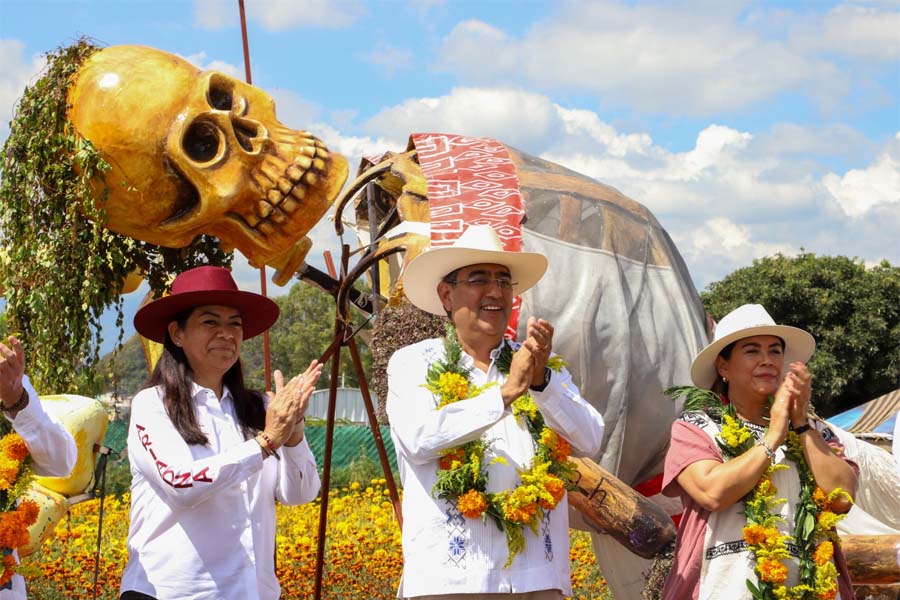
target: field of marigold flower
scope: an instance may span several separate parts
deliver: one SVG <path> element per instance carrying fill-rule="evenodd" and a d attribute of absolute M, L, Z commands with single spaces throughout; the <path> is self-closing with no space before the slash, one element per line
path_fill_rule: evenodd
<path fill-rule="evenodd" d="M 348 487 L 332 489 L 330 496 L 323 597 L 329 600 L 394 598 L 402 567 L 400 531 L 394 518 L 384 479 L 374 479 L 368 484 L 351 483 Z M 75 506 L 57 527 L 56 536 L 37 553 L 23 560 L 23 569 L 28 580 L 29 596 L 32 600 L 91 600 L 99 515 L 99 500 L 92 500 Z M 320 505 L 318 501 L 298 507 L 278 506 L 277 569 L 282 588 L 282 598 L 287 600 L 312 598 L 314 593 L 316 538 Z M 126 543 L 129 500 L 127 494 L 122 499 L 108 497 L 104 504 L 103 529 L 97 599 L 114 600 L 117 596 L 120 576 L 127 559 Z M 583 532 L 572 532 L 570 552 L 574 600 L 611 599 L 603 579 L 596 567 L 589 536 Z"/>

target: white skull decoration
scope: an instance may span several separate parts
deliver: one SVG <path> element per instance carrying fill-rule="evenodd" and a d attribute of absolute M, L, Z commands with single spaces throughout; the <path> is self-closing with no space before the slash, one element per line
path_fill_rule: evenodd
<path fill-rule="evenodd" d="M 141 46 L 113 46 L 97 52 L 82 65 L 69 92 L 69 120 L 81 136 L 90 141 L 113 168 L 94 184 L 100 198 L 106 192 L 107 226 L 115 232 L 163 246 L 185 247 L 200 233 L 218 236 L 225 247 L 236 247 L 255 265 L 269 264 L 280 268 L 300 261 L 307 247 L 301 241 L 329 207 L 347 178 L 347 162 L 341 155 L 330 153 L 318 139 L 306 132 L 288 129 L 276 119 L 273 99 L 259 89 L 216 71 L 200 71 L 175 55 Z"/>

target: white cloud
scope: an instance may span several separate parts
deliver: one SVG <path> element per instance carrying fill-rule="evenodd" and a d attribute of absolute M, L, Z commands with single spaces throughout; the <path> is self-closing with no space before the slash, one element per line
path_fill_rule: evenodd
<path fill-rule="evenodd" d="M 209 70 L 218 71 L 237 79 L 244 80 L 244 69 L 223 61 L 215 59 L 210 61 L 206 52 L 202 51 L 194 54 L 181 57 L 201 70 L 205 71 Z"/>
<path fill-rule="evenodd" d="M 9 123 L 14 114 L 16 103 L 23 94 L 27 86 L 32 83 L 35 77 L 45 67 L 45 59 L 41 57 L 26 57 L 23 43 L 15 39 L 0 39 L 0 144 L 9 136 Z"/>
<path fill-rule="evenodd" d="M 754 240 L 753 234 L 748 226 L 735 223 L 726 218 L 719 217 L 706 220 L 699 226 L 689 229 L 670 232 L 677 247 L 690 268 L 693 278 L 699 290 L 710 282 L 720 279 L 736 269 L 750 265 L 754 259 L 781 253 L 787 255 L 794 255 L 798 251 L 791 244 Z"/>
<path fill-rule="evenodd" d="M 357 0 L 251 0 L 247 5 L 247 18 L 257 20 L 269 31 L 282 31 L 297 28 L 314 27 L 337 29 L 351 25 L 365 14 L 365 5 Z"/>
<path fill-rule="evenodd" d="M 586 90 L 600 95 L 604 102 L 640 110 L 672 114 L 706 115 L 710 112 L 735 111 L 786 92 L 799 92 L 812 95 L 818 103 L 826 107 L 843 97 L 849 86 L 850 76 L 828 59 L 813 53 L 805 53 L 781 39 L 766 38 L 741 21 L 741 14 L 734 3 L 689 2 L 676 4 L 657 2 L 627 3 L 607 0 L 565 3 L 562 10 L 516 39 L 488 23 L 470 20 L 459 23 L 442 41 L 440 68 L 447 69 L 476 82 L 518 84 L 523 80 L 543 88 L 558 87 Z"/>
<path fill-rule="evenodd" d="M 560 131 L 562 124 L 559 114 L 554 105 L 546 96 L 514 89 L 492 88 L 455 88 L 447 95 L 435 98 L 410 99 L 399 105 L 383 110 L 365 123 L 363 128 L 376 134 L 396 136 L 417 132 L 464 132 L 468 135 L 495 138 L 517 148 L 538 147 L 544 146 Z"/>
<path fill-rule="evenodd" d="M 832 51 L 848 57 L 866 60 L 885 61 L 896 61 L 900 56 L 900 17 L 896 4 L 882 7 L 856 4 L 841 4 L 831 9 L 822 17 L 800 24 L 793 30 L 791 40 L 800 49 L 814 51 Z"/>
<path fill-rule="evenodd" d="M 900 158 L 884 153 L 871 165 L 865 168 L 849 170 L 841 176 L 831 173 L 824 176 L 822 181 L 827 190 L 845 213 L 852 218 L 859 218 L 877 207 L 893 208 L 900 214 Z"/>
<path fill-rule="evenodd" d="M 365 5 L 358 0 L 248 0 L 245 4 L 246 19 L 258 22 L 268 31 L 281 31 L 299 28 L 314 28 L 339 29 L 351 25 L 365 14 Z M 218 30 L 239 26 L 239 18 L 233 0 L 194 0 L 194 16 L 196 24 L 203 29 Z"/>
<path fill-rule="evenodd" d="M 194 0 L 194 4 L 193 9 L 195 22 L 200 28 L 210 30 L 222 30 L 239 25 L 239 17 L 237 11 L 235 11 L 235 3 L 229 0 Z"/>
<path fill-rule="evenodd" d="M 393 77 L 397 72 L 407 70 L 412 66 L 412 53 L 408 50 L 404 48 L 398 48 L 381 42 L 372 50 L 362 55 L 363 60 L 377 67 L 389 78 Z"/>

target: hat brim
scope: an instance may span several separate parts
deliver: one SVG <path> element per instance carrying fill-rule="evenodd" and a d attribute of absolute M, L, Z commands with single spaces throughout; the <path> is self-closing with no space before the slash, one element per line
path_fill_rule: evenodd
<path fill-rule="evenodd" d="M 252 338 L 268 329 L 277 321 L 279 314 L 279 307 L 273 300 L 259 294 L 237 290 L 183 292 L 157 299 L 145 305 L 138 310 L 134 318 L 134 326 L 143 337 L 159 343 L 164 342 L 169 323 L 173 321 L 178 314 L 193 307 L 212 305 L 229 306 L 237 309 L 241 315 L 244 340 Z"/>
<path fill-rule="evenodd" d="M 706 346 L 696 357 L 692 363 L 691 370 L 691 380 L 697 386 L 708 390 L 713 384 L 717 375 L 715 364 L 715 359 L 724 348 L 730 344 L 741 339 L 755 336 L 766 335 L 776 336 L 785 341 L 785 365 L 795 362 L 807 362 L 814 352 L 816 344 L 813 336 L 804 330 L 795 327 L 783 325 L 766 325 L 747 328 L 736 331 Z"/>
<path fill-rule="evenodd" d="M 430 313 L 442 316 L 446 314 L 437 292 L 437 286 L 446 275 L 462 267 L 477 264 L 499 264 L 508 268 L 512 279 L 516 284 L 512 289 L 514 295 L 520 294 L 532 287 L 539 281 L 547 270 L 548 262 L 545 256 L 539 253 L 484 250 L 448 246 L 427 251 L 414 258 L 407 266 L 403 275 L 403 288 L 409 300 L 416 306 Z"/>

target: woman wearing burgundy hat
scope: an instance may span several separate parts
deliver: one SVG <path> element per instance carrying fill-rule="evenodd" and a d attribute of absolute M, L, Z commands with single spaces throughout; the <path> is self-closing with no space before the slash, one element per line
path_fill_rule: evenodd
<path fill-rule="evenodd" d="M 128 453 L 132 474 L 130 525 L 127 544 L 129 557 L 122 579 L 120 600 L 275 600 L 281 595 L 274 567 L 275 535 L 275 500 L 291 506 L 314 500 L 320 487 L 315 460 L 304 437 L 304 414 L 322 367 L 313 360 L 306 372 L 285 383 L 281 371 L 274 372 L 275 392 L 267 397 L 245 388 L 239 356 L 242 341 L 265 331 L 278 319 L 278 306 L 259 294 L 239 291 L 228 269 L 207 266 L 191 269 L 176 277 L 170 295 L 143 306 L 135 316 L 135 327 L 142 336 L 164 345 L 147 387 L 133 397 L 128 438 Z"/>

